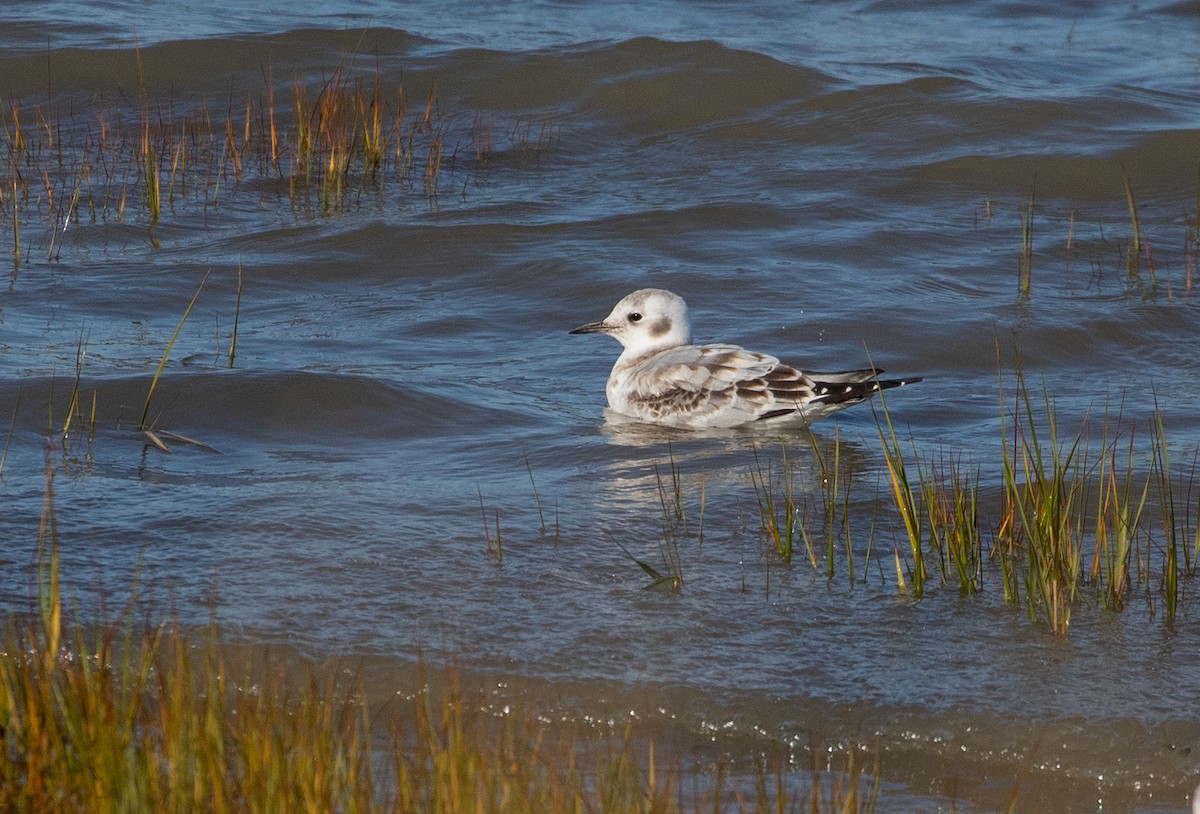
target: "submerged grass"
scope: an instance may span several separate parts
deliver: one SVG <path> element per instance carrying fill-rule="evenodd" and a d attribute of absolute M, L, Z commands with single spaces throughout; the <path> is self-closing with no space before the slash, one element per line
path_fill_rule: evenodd
<path fill-rule="evenodd" d="M 896 548 L 895 559 L 897 581 L 902 590 L 910 583 L 913 596 L 919 597 L 923 594 L 928 574 L 925 562 L 924 536 L 926 528 L 925 520 L 932 516 L 923 509 L 922 496 L 926 492 L 918 469 L 916 486 L 910 478 L 909 470 L 890 415 L 887 410 L 885 397 L 880 393 L 880 406 L 883 416 L 883 422 L 876 421 L 883 449 L 892 497 L 900 515 L 908 552 L 911 556 L 907 569 L 909 578 L 907 583 L 903 575 L 900 552 Z"/>
<path fill-rule="evenodd" d="M 686 508 L 685 493 L 681 470 L 672 451 L 668 445 L 668 468 L 670 485 L 664 480 L 661 467 L 657 462 L 654 466 L 655 479 L 661 514 L 661 532 L 658 543 L 661 571 L 642 560 L 633 557 L 635 562 L 653 580 L 647 588 L 659 590 L 679 590 L 684 584 L 681 545 L 682 538 L 690 536 L 689 513 Z M 699 538 L 702 542 L 704 493 L 702 484 L 699 520 Z"/>
<path fill-rule="evenodd" d="M 1028 202 L 1021 212 L 1022 249 L 1019 264 L 1018 287 L 1020 297 L 1025 300 L 1029 297 L 1032 286 L 1033 258 L 1033 218 L 1036 200 L 1036 189 L 1030 191 Z"/>
<path fill-rule="evenodd" d="M 242 266 L 239 262 L 237 277 L 236 293 L 234 310 L 233 323 L 228 353 L 228 366 L 231 370 L 234 366 L 237 344 L 243 288 L 243 271 Z"/>
<path fill-rule="evenodd" d="M 764 462 L 757 448 L 753 449 L 754 462 L 749 475 L 757 506 L 758 524 L 765 546 L 773 558 L 788 565 L 800 549 L 814 570 L 822 569 L 831 581 L 837 574 L 840 548 L 844 561 L 846 579 L 852 584 L 857 581 L 860 568 L 857 558 L 851 507 L 853 472 L 842 459 L 842 437 L 837 430 L 830 442 L 807 430 L 807 448 L 801 447 L 802 455 L 810 455 L 813 466 L 810 478 L 797 479 L 793 459 L 789 457 L 786 446 L 781 447 L 779 466 L 775 467 L 770 460 Z M 869 566 L 872 553 L 873 531 L 868 537 L 862 570 Z"/>
<path fill-rule="evenodd" d="M 14 403 L 13 412 L 5 438 L 3 450 L 0 450 L 0 478 L 2 478 L 7 460 L 8 454 L 15 431 L 17 419 L 19 412 L 21 391 L 18 390 Z"/>
<path fill-rule="evenodd" d="M 223 110 L 214 111 L 206 100 L 192 106 L 185 100 L 149 98 L 143 79 L 136 106 L 92 110 L 34 108 L 31 115 L 11 98 L 0 110 L 0 215 L 10 219 L 14 267 L 30 255 L 29 229 L 43 219 L 49 230 L 47 260 L 60 259 L 68 225 L 81 219 L 93 222 L 142 217 L 155 246 L 155 225 L 189 202 L 205 211 L 220 206 L 230 190 L 247 183 L 284 190 L 292 207 L 336 211 L 357 205 L 365 194 L 380 194 L 390 187 L 419 191 L 433 200 L 440 193 L 444 170 L 464 166 L 482 172 L 497 149 L 534 161 L 558 139 L 553 117 L 546 115 L 536 133 L 533 119 L 519 115 L 504 144 L 496 145 L 490 130 L 485 142 L 476 136 L 477 123 L 459 125 L 441 113 L 436 84 L 431 84 L 423 106 L 411 112 L 405 86 L 386 87 L 380 74 L 363 78 L 341 65 L 316 89 L 296 79 L 290 94 L 278 94 L 272 69 L 263 68 L 263 89 L 240 100 L 229 97 Z M 456 139 L 472 144 L 471 152 L 460 157 Z"/>
<path fill-rule="evenodd" d="M 500 524 L 499 510 L 495 508 L 493 513 L 495 525 L 493 534 L 482 494 L 481 488 L 477 487 L 484 534 L 488 553 L 494 556 L 497 562 L 502 564 L 504 555 Z"/>
<path fill-rule="evenodd" d="M 751 480 L 758 504 L 760 528 L 770 546 L 783 563 L 791 563 L 797 537 L 802 527 L 797 523 L 798 513 L 791 469 L 788 465 L 786 447 L 782 453 L 778 485 L 769 463 L 764 470 L 756 448 L 754 452 L 754 468 L 751 472 Z M 816 555 L 806 536 L 805 542 L 810 561 L 815 569 L 817 565 Z"/>
<path fill-rule="evenodd" d="M 1181 290 L 1186 296 L 1194 290 L 1200 231 L 1196 228 L 1200 218 L 1200 170 L 1197 174 L 1197 202 L 1196 213 L 1183 212 L 1184 230 L 1181 255 L 1178 264 L 1182 271 L 1178 290 L 1169 278 L 1165 287 L 1160 287 L 1159 271 L 1146 230 L 1140 216 L 1133 180 L 1123 169 L 1120 176 L 1121 194 L 1129 226 L 1128 240 L 1116 245 L 1116 255 L 1128 289 L 1144 297 L 1155 296 L 1164 292 L 1170 300 Z M 1039 208 L 1035 183 L 1028 196 L 1019 206 L 1020 246 L 1017 268 L 1017 293 L 1019 302 L 1028 303 L 1033 289 L 1032 283 L 1035 260 L 1035 238 L 1034 217 Z M 1077 209 L 1071 208 L 1066 217 L 1065 254 L 1069 260 L 1078 253 L 1077 228 L 1080 224 Z M 1109 247 L 1104 224 L 1099 224 L 1099 239 L 1105 247 Z M 1104 263 L 1098 258 L 1092 262 L 1097 276 Z"/>
<path fill-rule="evenodd" d="M 1144 253 L 1151 286 L 1157 285 L 1157 277 L 1153 261 L 1150 255 L 1148 244 L 1143 243 L 1142 235 L 1135 197 L 1131 181 L 1127 173 L 1122 176 L 1126 202 L 1130 220 L 1131 230 L 1130 243 L 1126 252 L 1126 265 L 1128 273 L 1132 276 L 1137 276 L 1141 268 L 1141 260 Z"/>
<path fill-rule="evenodd" d="M 612 538 L 619 549 L 652 580 L 645 588 L 649 590 L 678 591 L 684 586 L 683 550 L 684 540 L 695 540 L 697 547 L 704 542 L 704 523 L 707 483 L 702 472 L 700 477 L 699 494 L 694 507 L 690 505 L 689 492 L 680 466 L 676 460 L 672 449 L 668 444 L 667 478 L 664 478 L 661 463 L 653 464 L 657 499 L 661 510 L 661 530 L 657 538 L 658 566 L 633 554 L 630 549 L 619 540 Z"/>
<path fill-rule="evenodd" d="M 201 293 L 208 279 L 207 273 L 198 286 L 196 291 L 185 310 L 163 353 L 148 390 L 138 428 L 140 431 L 149 433 L 151 429 L 147 424 L 152 399 L 159 380 L 169 358 L 170 353 Z M 155 442 L 161 447 L 161 443 Z M 150 438 L 154 440 L 151 433 Z"/>

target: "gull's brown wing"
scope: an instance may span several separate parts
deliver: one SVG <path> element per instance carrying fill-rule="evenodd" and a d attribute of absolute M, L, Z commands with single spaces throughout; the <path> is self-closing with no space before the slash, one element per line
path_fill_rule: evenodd
<path fill-rule="evenodd" d="M 621 404 L 617 409 L 648 421 L 683 427 L 730 427 L 756 420 L 772 410 L 785 407 L 790 413 L 812 398 L 811 383 L 798 370 L 782 364 L 773 356 L 749 351 L 733 345 L 689 345 L 669 349 L 634 362 L 625 377 Z"/>
<path fill-rule="evenodd" d="M 878 390 L 905 385 L 919 380 L 877 380 L 881 370 L 869 369 L 824 373 L 808 373 L 780 362 L 777 358 L 731 345 L 690 345 L 672 348 L 633 362 L 626 371 L 617 409 L 642 420 L 686 428 L 724 428 L 760 421 L 810 423 L 865 399 Z"/>

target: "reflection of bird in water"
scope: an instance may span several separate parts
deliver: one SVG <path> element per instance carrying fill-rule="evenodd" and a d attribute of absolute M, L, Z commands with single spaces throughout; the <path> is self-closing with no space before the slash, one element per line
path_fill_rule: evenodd
<path fill-rule="evenodd" d="M 754 424 L 804 426 L 864 400 L 877 391 L 917 382 L 921 378 L 882 380 L 876 378 L 882 370 L 866 369 L 829 373 L 805 372 L 780 362 L 777 358 L 726 344 L 690 345 L 690 327 L 685 300 L 663 289 L 642 289 L 623 298 L 603 321 L 583 324 L 570 333 L 605 333 L 617 339 L 624 348 L 607 381 L 607 397 L 611 410 L 644 422 L 687 429 L 730 428 Z"/>

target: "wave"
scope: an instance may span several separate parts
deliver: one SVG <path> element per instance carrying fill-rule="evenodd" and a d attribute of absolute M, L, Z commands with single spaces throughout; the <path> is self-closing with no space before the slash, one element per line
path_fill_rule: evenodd
<path fill-rule="evenodd" d="M 398 440 L 460 433 L 472 426 L 485 427 L 503 415 L 505 410 L 483 406 L 476 401 L 435 393 L 414 382 L 388 383 L 363 375 L 317 371 L 249 372 L 237 371 L 169 373 L 159 380 L 150 404 L 149 421 L 156 427 L 181 433 L 210 433 L 203 438 L 270 439 L 292 438 L 316 445 L 350 445 L 359 441 Z M 144 407 L 150 376 L 95 379 L 83 378 L 81 388 L 85 413 L 89 414 L 94 392 L 97 426 L 136 429 Z M 58 427 L 65 417 L 72 390 L 69 381 L 28 377 L 20 382 L 6 381 L 0 388 L 0 404 L 14 406 L 17 427 L 32 429 L 45 427 L 48 414 Z M 76 428 L 86 419 L 75 418 Z"/>

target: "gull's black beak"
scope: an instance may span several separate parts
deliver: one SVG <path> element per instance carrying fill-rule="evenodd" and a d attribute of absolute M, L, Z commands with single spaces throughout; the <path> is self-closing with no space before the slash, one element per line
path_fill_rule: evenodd
<path fill-rule="evenodd" d="M 602 321 L 584 324 L 569 331 L 570 334 L 603 333 L 608 333 L 615 329 L 615 327 L 605 322 Z"/>

